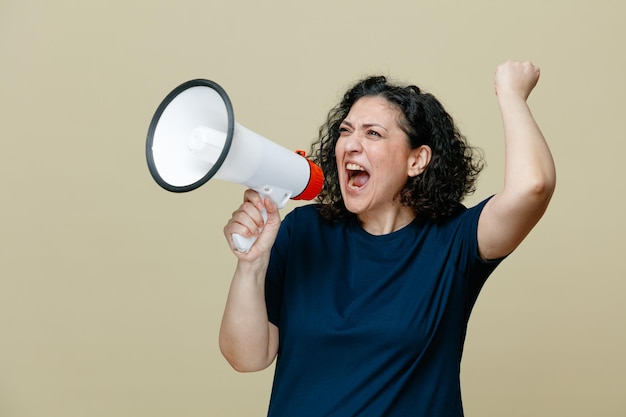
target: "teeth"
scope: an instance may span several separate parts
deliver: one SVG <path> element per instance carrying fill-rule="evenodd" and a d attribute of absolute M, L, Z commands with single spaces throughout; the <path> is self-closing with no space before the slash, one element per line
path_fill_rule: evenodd
<path fill-rule="evenodd" d="M 356 185 L 355 183 L 357 176 L 356 172 L 367 172 L 365 168 L 355 163 L 346 163 L 346 168 L 348 172 L 348 186 L 350 189 L 359 190 L 364 183 L 361 179 L 360 185 Z"/>
<path fill-rule="evenodd" d="M 365 169 L 361 166 L 357 164 L 353 163 L 349 163 L 345 166 L 348 170 L 357 171 L 365 171 Z"/>

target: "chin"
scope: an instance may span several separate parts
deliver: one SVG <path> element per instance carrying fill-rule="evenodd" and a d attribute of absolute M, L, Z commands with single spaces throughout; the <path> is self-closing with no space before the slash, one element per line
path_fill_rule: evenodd
<path fill-rule="evenodd" d="M 364 209 L 363 209 L 362 205 L 352 202 L 348 199 L 348 200 L 344 198 L 343 201 L 345 207 L 347 211 L 353 214 L 358 215 L 362 213 Z"/>

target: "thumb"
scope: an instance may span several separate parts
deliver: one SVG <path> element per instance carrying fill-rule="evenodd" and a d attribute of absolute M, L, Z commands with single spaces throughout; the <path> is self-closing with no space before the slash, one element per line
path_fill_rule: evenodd
<path fill-rule="evenodd" d="M 258 239 L 263 241 L 263 245 L 266 246 L 271 247 L 274 243 L 277 234 L 280 227 L 280 213 L 278 210 L 278 208 L 274 202 L 267 197 L 263 202 L 265 209 L 266 217 L 262 232 Z"/>
<path fill-rule="evenodd" d="M 279 211 L 278 207 L 269 198 L 265 198 L 263 203 L 266 214 L 265 224 L 263 226 L 260 235 L 253 246 L 251 251 L 258 251 L 262 252 L 269 251 L 273 245 L 279 230 L 281 222 Z"/>
<path fill-rule="evenodd" d="M 275 203 L 271 199 L 267 198 L 264 201 L 264 205 L 267 215 L 267 219 L 264 228 L 269 227 L 275 226 L 280 224 L 280 217 L 279 210 Z"/>

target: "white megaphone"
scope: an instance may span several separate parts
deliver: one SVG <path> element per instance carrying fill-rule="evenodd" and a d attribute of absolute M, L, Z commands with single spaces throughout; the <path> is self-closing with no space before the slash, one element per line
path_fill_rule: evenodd
<path fill-rule="evenodd" d="M 292 152 L 247 129 L 235 122 L 232 105 L 225 91 L 213 81 L 197 79 L 183 83 L 167 95 L 156 111 L 149 127 L 146 146 L 147 163 L 152 177 L 163 188 L 172 192 L 186 192 L 196 189 L 212 178 L 216 178 L 244 185 L 260 193 L 263 198 L 269 198 L 281 209 L 289 199 L 310 200 L 316 197 L 322 189 L 324 178 L 321 169 L 305 157 L 303 151 Z M 232 235 L 238 251 L 247 252 L 256 238 L 245 238 L 239 235 Z"/>

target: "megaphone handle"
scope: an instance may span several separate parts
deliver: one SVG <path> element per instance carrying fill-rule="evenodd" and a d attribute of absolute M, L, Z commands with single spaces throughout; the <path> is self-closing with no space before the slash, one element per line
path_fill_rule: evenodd
<path fill-rule="evenodd" d="M 245 253 L 249 252 L 250 249 L 256 240 L 258 238 L 254 237 L 246 238 L 241 235 L 237 234 L 233 234 L 232 238 L 236 248 L 240 252 Z M 264 224 L 267 220 L 267 212 L 264 207 L 261 211 Z M 263 201 L 266 197 L 261 193 L 259 193 Z"/>

